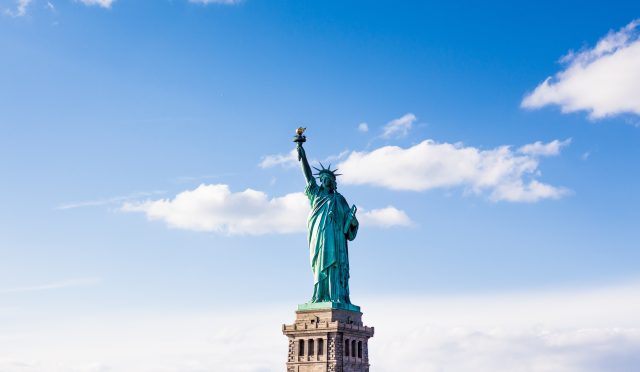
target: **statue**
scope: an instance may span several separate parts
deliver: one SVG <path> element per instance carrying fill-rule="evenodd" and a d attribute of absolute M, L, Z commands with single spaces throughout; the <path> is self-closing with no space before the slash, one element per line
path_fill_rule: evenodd
<path fill-rule="evenodd" d="M 306 140 L 304 134 L 305 128 L 299 127 L 293 141 L 297 143 L 298 159 L 301 163 L 303 173 L 307 183 L 305 193 L 311 203 L 311 209 L 307 223 L 310 254 L 310 261 L 314 279 L 313 295 L 310 303 L 300 306 L 317 307 L 322 303 L 334 308 L 341 308 L 359 311 L 359 307 L 351 304 L 349 296 L 349 275 L 348 242 L 355 239 L 359 224 L 355 216 L 357 210 L 355 205 L 350 208 L 344 197 L 337 192 L 336 173 L 337 169 L 331 170 L 331 165 L 327 169 L 320 163 L 321 169 L 314 168 L 321 185 L 318 185 L 312 172 L 302 145 Z"/>

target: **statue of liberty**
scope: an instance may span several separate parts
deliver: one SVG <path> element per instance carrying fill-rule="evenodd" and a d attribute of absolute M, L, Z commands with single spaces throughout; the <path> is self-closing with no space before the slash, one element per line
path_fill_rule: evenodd
<path fill-rule="evenodd" d="M 349 275 L 348 242 L 355 239 L 359 224 L 355 216 L 356 210 L 355 204 L 351 209 L 343 196 L 337 192 L 336 173 L 337 169 L 332 170 L 330 165 L 326 168 L 320 163 L 321 169 L 315 168 L 320 185 L 316 181 L 309 164 L 302 143 L 306 141 L 306 137 L 302 135 L 304 128 L 299 128 L 294 141 L 297 142 L 298 159 L 301 163 L 303 173 L 306 180 L 305 194 L 309 199 L 311 207 L 307 223 L 310 254 L 310 261 L 314 279 L 314 287 L 312 299 L 308 304 L 300 305 L 299 309 L 306 308 L 318 308 L 331 307 L 359 311 L 359 307 L 351 304 L 349 294 Z"/>

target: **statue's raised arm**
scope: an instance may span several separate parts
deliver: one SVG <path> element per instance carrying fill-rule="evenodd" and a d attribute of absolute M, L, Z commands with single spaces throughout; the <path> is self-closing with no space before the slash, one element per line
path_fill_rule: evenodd
<path fill-rule="evenodd" d="M 315 183 L 315 179 L 313 175 L 312 171 L 307 159 L 305 151 L 302 145 L 306 140 L 306 138 L 303 134 L 306 128 L 299 127 L 296 132 L 297 134 L 294 140 L 297 144 L 297 147 L 296 147 L 298 155 L 298 159 L 301 163 L 302 170 L 306 180 L 307 184 L 311 183 Z"/>

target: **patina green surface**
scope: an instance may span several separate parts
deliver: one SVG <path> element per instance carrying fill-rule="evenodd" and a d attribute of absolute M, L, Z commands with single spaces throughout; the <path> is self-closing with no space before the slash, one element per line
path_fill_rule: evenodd
<path fill-rule="evenodd" d="M 317 183 L 306 156 L 302 143 L 307 141 L 299 129 L 296 137 L 298 156 L 306 181 L 305 194 L 310 201 L 311 209 L 307 222 L 310 259 L 314 280 L 313 294 L 310 302 L 299 306 L 299 310 L 329 308 L 340 308 L 348 310 L 359 311 L 358 307 L 351 304 L 349 293 L 349 274 L 348 241 L 355 239 L 358 229 L 358 221 L 355 215 L 356 210 L 355 206 L 350 208 L 344 197 L 337 191 L 336 172 L 321 165 L 321 169 L 316 169 L 320 184 Z"/>
<path fill-rule="evenodd" d="M 348 311 L 360 312 L 360 308 L 359 306 L 347 303 L 325 302 L 311 302 L 307 303 L 298 305 L 298 311 L 309 311 L 314 310 L 333 309 L 350 310 Z"/>

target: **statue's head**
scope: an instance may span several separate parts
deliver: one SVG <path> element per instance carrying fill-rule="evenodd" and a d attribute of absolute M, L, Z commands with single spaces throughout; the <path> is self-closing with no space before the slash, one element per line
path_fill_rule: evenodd
<path fill-rule="evenodd" d="M 324 188 L 331 190 L 336 190 L 337 188 L 337 184 L 335 176 L 334 176 L 330 174 L 321 174 L 319 177 L 321 183 Z"/>
<path fill-rule="evenodd" d="M 330 169 L 331 165 L 326 168 L 320 163 L 321 169 L 315 168 L 317 172 L 315 175 L 319 178 L 321 185 L 325 188 L 331 190 L 337 190 L 337 184 L 336 179 L 340 174 L 336 173 L 337 169 L 332 170 Z"/>

